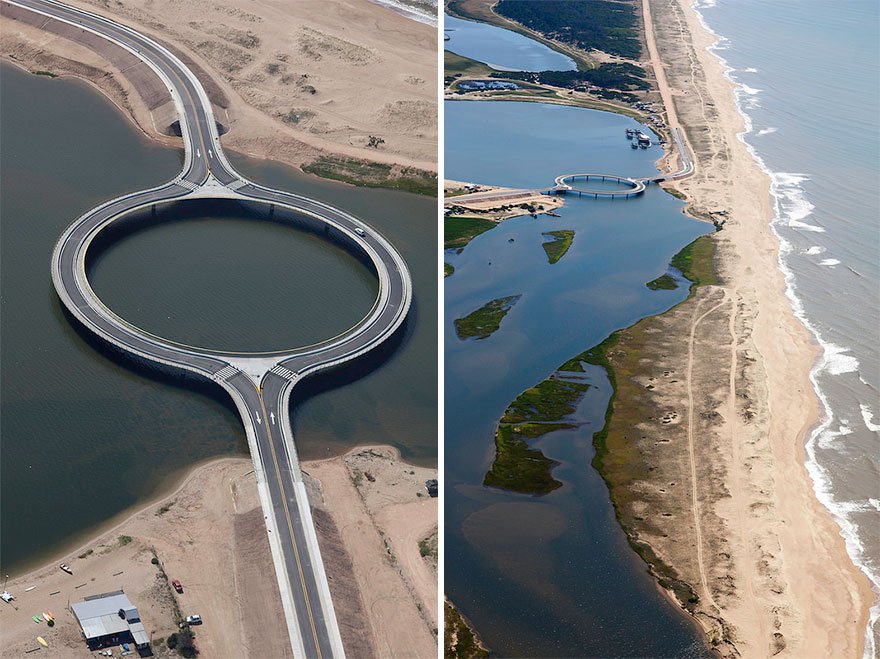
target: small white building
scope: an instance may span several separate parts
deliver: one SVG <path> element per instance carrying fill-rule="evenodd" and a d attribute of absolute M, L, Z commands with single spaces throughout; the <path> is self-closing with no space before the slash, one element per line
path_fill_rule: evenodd
<path fill-rule="evenodd" d="M 124 643 L 134 643 L 138 649 L 149 647 L 149 637 L 142 623 L 137 609 L 122 590 L 111 592 L 87 597 L 81 602 L 71 605 L 71 610 L 80 625 L 88 646 L 92 650 Z"/>

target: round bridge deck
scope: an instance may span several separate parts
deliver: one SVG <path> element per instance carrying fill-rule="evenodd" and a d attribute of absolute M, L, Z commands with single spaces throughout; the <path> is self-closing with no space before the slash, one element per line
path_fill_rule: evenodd
<path fill-rule="evenodd" d="M 644 180 L 631 178 L 608 174 L 584 173 L 568 174 L 558 176 L 555 180 L 555 185 L 550 192 L 554 194 L 574 194 L 590 196 L 595 198 L 602 197 L 622 197 L 626 198 L 639 195 L 645 191 L 646 185 Z M 579 179 L 583 180 L 598 179 L 604 181 L 612 181 L 630 187 L 622 189 L 593 189 L 576 187 L 571 183 Z"/>

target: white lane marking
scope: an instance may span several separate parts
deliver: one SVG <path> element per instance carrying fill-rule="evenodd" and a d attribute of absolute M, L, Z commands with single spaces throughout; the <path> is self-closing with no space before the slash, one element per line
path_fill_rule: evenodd
<path fill-rule="evenodd" d="M 274 426 L 275 424 L 275 417 L 274 412 L 271 412 L 270 414 L 271 422 Z"/>
<path fill-rule="evenodd" d="M 261 417 L 258 415 L 257 414 L 256 419 L 257 423 L 261 425 L 262 423 Z"/>

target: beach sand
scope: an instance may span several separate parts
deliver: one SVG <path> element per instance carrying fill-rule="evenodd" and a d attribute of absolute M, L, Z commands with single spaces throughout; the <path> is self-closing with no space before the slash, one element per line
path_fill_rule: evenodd
<path fill-rule="evenodd" d="M 193 628 L 202 657 L 292 657 L 285 626 L 269 623 L 282 608 L 250 458 L 222 458 L 194 468 L 173 492 L 139 509 L 79 547 L 22 576 L 12 575 L 6 587 L 17 599 L 0 607 L 0 656 L 19 656 L 36 645 L 39 634 L 50 644 L 39 656 L 92 657 L 67 606 L 87 596 L 123 588 L 140 611 L 157 656 L 172 655 L 163 640 L 176 630 L 176 609 L 184 616 L 199 612 L 205 624 Z M 436 471 L 407 465 L 391 447 L 356 449 L 345 456 L 301 465 L 313 477 L 307 480 L 322 553 L 346 650 L 350 656 L 372 656 L 380 646 L 395 649 L 386 656 L 416 656 L 400 649 L 409 646 L 434 649 L 429 605 L 436 620 L 437 589 L 432 566 L 419 555 L 418 541 L 436 527 L 436 501 L 423 493 L 423 479 L 436 476 Z M 361 498 L 346 465 L 353 460 L 372 474 L 372 496 Z M 51 610 L 57 623 L 53 629 L 31 618 Z M 351 544 L 350 523 L 373 542 Z M 182 581 L 184 594 L 174 594 L 168 582 L 173 578 Z M 73 576 L 62 572 L 58 566 L 63 561 L 71 565 Z M 162 569 L 150 561 L 155 555 Z"/>
<path fill-rule="evenodd" d="M 817 400 L 807 377 L 818 350 L 792 312 L 778 264 L 778 242 L 771 230 L 770 181 L 736 135 L 745 127 L 721 63 L 706 50 L 714 41 L 687 0 L 649 0 L 645 12 L 649 56 L 664 63 L 656 78 L 667 103 L 670 126 L 683 125 L 698 163 L 694 176 L 670 185 L 686 194 L 695 215 L 704 218 L 720 210 L 728 213 L 723 230 L 715 234 L 720 285 L 701 287 L 691 299 L 652 324 L 644 323 L 622 335 L 658 352 L 654 363 L 642 372 L 641 391 L 652 376 L 646 409 L 665 409 L 672 415 L 639 424 L 646 455 L 676 466 L 681 495 L 657 489 L 664 470 L 635 484 L 632 507 L 622 515 L 654 514 L 636 534 L 700 596 L 694 610 L 723 655 L 750 657 L 861 657 L 871 593 L 869 583 L 848 557 L 838 527 L 816 498 L 804 462 L 804 435 L 818 420 Z M 657 506 L 661 496 L 669 501 L 669 516 L 659 516 Z M 673 343 L 657 337 L 672 333 L 677 339 Z"/>
<path fill-rule="evenodd" d="M 124 3 L 72 0 L 71 4 L 119 20 L 167 44 L 199 68 L 198 74 L 214 103 L 216 118 L 231 131 L 222 138 L 225 146 L 245 154 L 301 166 L 324 154 L 437 171 L 436 30 L 366 0 L 304 0 L 292 3 L 281 0 L 219 0 L 207 6 L 194 0 L 142 0 Z M 144 65 L 134 66 L 98 40 L 90 40 L 90 49 L 80 44 L 82 32 L 67 28 L 62 36 L 44 30 L 43 20 L 30 20 L 31 24 L 10 17 L 31 14 L 2 4 L 0 55 L 33 71 L 42 70 L 85 78 L 104 92 L 150 136 L 172 145 L 180 142 L 164 136 L 173 117 L 173 106 L 154 92 L 156 87 Z M 371 135 L 385 140 L 378 149 L 366 146 Z"/>

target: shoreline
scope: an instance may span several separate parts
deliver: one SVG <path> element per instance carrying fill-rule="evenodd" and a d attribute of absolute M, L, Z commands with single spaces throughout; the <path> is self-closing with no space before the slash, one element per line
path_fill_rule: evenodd
<path fill-rule="evenodd" d="M 179 469 L 173 474 L 159 480 L 155 492 L 147 498 L 137 502 L 99 523 L 79 531 L 68 539 L 59 541 L 55 548 L 46 550 L 41 556 L 25 562 L 20 566 L 14 564 L 4 568 L 5 573 L 9 573 L 13 582 L 30 578 L 60 562 L 69 561 L 87 547 L 118 530 L 149 509 L 167 503 L 180 493 L 197 475 L 200 471 L 216 465 L 251 459 L 249 455 L 227 455 L 209 458 Z M 20 571 L 18 575 L 9 571 Z"/>
<path fill-rule="evenodd" d="M 784 176 L 801 176 L 772 171 L 754 145 L 745 138 L 754 134 L 752 119 L 744 105 L 742 95 L 749 94 L 745 85 L 734 80 L 731 75 L 735 70 L 723 56 L 718 45 L 724 38 L 709 27 L 698 5 L 698 0 L 694 0 L 691 8 L 703 29 L 717 40 L 705 49 L 719 61 L 724 69 L 724 77 L 731 83 L 737 108 L 743 119 L 743 129 L 737 136 L 769 180 L 769 193 L 773 200 L 773 212 L 769 224 L 778 242 L 777 261 L 785 282 L 784 293 L 791 305 L 792 314 L 809 334 L 813 350 L 813 364 L 806 376 L 817 400 L 813 421 L 806 421 L 798 434 L 803 440 L 800 445 L 800 457 L 811 479 L 815 496 L 838 526 L 848 554 L 854 566 L 863 572 L 871 582 L 872 602 L 869 606 L 865 635 L 864 657 L 873 657 L 876 650 L 873 629 L 880 616 L 880 584 L 859 548 L 861 543 L 855 525 L 840 512 L 840 506 L 835 502 L 826 470 L 815 458 L 815 448 L 822 433 L 829 428 L 834 418 L 828 398 L 818 381 L 818 375 L 827 370 L 834 364 L 838 346 L 826 340 L 806 314 L 802 300 L 798 297 L 795 273 L 785 261 L 785 255 L 791 251 L 791 245 L 777 230 L 783 218 L 782 204 L 785 194 L 778 189 L 785 186 Z"/>

